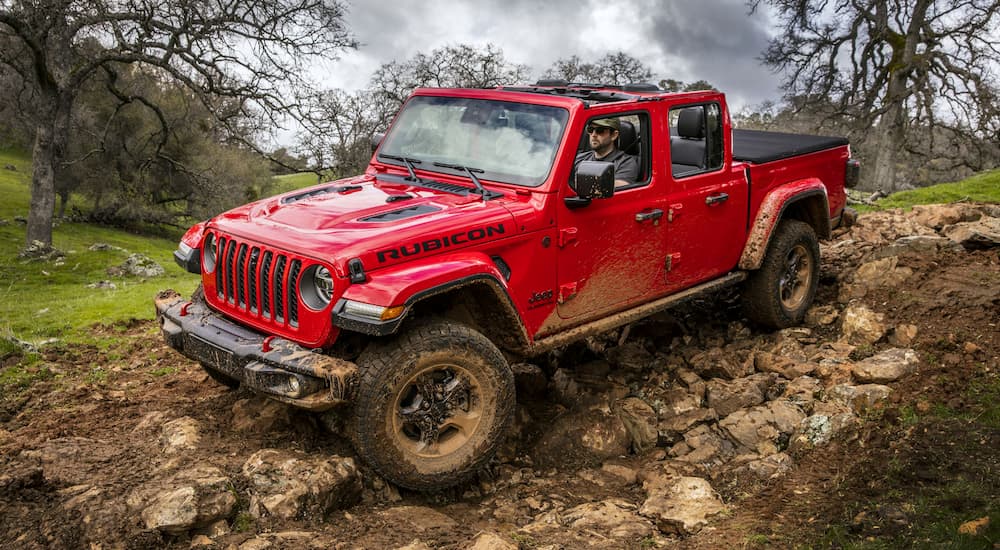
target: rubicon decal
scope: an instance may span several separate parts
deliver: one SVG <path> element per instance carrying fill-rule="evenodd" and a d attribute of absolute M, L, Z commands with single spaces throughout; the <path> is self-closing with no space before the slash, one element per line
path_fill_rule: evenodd
<path fill-rule="evenodd" d="M 377 252 L 378 263 L 383 263 L 389 260 L 415 256 L 453 246 L 484 239 L 505 233 L 504 223 L 455 233 L 441 237 L 403 245 L 397 248 L 382 250 Z"/>

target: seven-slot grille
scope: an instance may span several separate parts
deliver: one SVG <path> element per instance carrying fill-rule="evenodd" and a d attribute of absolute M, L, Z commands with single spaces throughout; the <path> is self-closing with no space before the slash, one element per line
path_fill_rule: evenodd
<path fill-rule="evenodd" d="M 302 261 L 293 259 L 280 252 L 256 245 L 240 242 L 230 237 L 217 235 L 217 256 L 218 260 L 215 278 L 218 299 L 246 311 L 277 323 L 298 327 L 298 278 L 302 268 Z"/>

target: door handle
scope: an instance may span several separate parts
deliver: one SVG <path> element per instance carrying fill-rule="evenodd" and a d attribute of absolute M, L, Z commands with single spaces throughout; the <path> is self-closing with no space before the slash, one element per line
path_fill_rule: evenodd
<path fill-rule="evenodd" d="M 649 220 L 657 220 L 663 216 L 663 211 L 659 209 L 653 209 L 651 210 L 644 211 L 635 214 L 635 219 L 637 222 L 641 222 Z"/>
<path fill-rule="evenodd" d="M 711 205 L 716 203 L 720 203 L 728 200 L 729 196 L 727 193 L 719 193 L 721 194 L 707 196 L 705 200 L 706 205 Z"/>

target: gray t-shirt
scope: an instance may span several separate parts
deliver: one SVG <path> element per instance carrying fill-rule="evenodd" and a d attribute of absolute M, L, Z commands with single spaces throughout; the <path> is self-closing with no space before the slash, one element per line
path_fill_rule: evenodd
<path fill-rule="evenodd" d="M 581 161 L 592 161 L 596 160 L 613 163 L 615 171 L 615 180 L 623 180 L 629 183 L 635 183 L 639 174 L 639 167 L 637 157 L 628 154 L 621 150 L 617 149 L 602 159 L 597 159 L 594 150 L 578 153 L 575 160 L 574 169 Z"/>

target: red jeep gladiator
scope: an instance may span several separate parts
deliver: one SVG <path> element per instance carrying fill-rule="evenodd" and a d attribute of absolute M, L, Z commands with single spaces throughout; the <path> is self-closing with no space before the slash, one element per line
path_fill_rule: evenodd
<path fill-rule="evenodd" d="M 168 290 L 157 296 L 156 307 L 165 340 L 223 384 L 243 387 L 312 412 L 338 409 L 347 435 L 362 459 L 391 482 L 418 490 L 440 489 L 469 478 L 492 457 L 513 414 L 516 393 L 510 363 L 646 317 L 704 293 L 743 282 L 747 317 L 769 328 L 799 324 L 818 288 L 818 240 L 850 218 L 844 191 L 858 180 L 859 167 L 845 139 L 732 129 L 724 94 L 714 92 L 666 93 L 651 85 L 600 86 L 547 82 L 538 85 L 489 89 L 418 89 L 406 102 L 382 140 L 364 174 L 253 202 L 193 226 L 183 237 L 174 258 L 189 271 L 201 275 L 202 286 L 189 301 Z M 634 181 L 616 182 L 614 163 L 576 160 L 602 126 L 608 127 L 619 151 L 634 158 Z"/>

